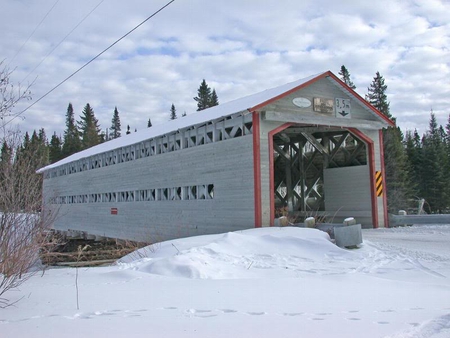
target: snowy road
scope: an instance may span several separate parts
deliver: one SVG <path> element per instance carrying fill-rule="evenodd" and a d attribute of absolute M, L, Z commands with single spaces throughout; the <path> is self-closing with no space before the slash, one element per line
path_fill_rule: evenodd
<path fill-rule="evenodd" d="M 363 230 L 364 239 L 375 242 L 388 247 L 395 248 L 398 250 L 407 251 L 412 254 L 415 252 L 418 256 L 427 254 L 440 256 L 444 259 L 450 259 L 450 225 L 426 225 L 422 226 L 419 225 L 412 227 L 403 227 L 388 229 L 377 229 Z"/>

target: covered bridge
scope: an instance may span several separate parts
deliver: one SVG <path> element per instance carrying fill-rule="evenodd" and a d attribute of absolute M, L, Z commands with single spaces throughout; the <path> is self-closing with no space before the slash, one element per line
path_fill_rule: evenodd
<path fill-rule="evenodd" d="M 173 238 L 238 230 L 273 225 L 277 217 L 287 213 L 301 222 L 305 216 L 323 215 L 336 222 L 351 215 L 366 227 L 388 227 L 386 195 L 382 190 L 384 171 L 382 137 L 381 129 L 393 126 L 392 122 L 341 81 L 332 73 L 328 71 L 214 107 L 92 147 L 39 170 L 43 175 L 44 212 L 58 213 L 54 223 L 54 229 L 82 231 L 94 235 L 142 241 L 158 241 Z"/>

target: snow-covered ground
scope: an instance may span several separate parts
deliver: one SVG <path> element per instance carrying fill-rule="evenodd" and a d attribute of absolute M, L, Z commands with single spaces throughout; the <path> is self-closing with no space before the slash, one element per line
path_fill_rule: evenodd
<path fill-rule="evenodd" d="M 330 242 L 327 234 L 314 229 L 294 228 L 264 228 L 217 235 L 195 237 L 165 242 L 126 257 L 115 266 L 78 269 L 79 307 L 77 311 L 75 280 L 76 270 L 68 268 L 48 270 L 43 276 L 35 275 L 18 290 L 5 295 L 12 301 L 21 299 L 16 305 L 0 310 L 0 337 L 177 337 L 430 337 L 437 338 L 450 337 L 450 225 L 431 225 L 400 228 L 363 231 L 364 244 L 353 250 L 340 249 Z"/>

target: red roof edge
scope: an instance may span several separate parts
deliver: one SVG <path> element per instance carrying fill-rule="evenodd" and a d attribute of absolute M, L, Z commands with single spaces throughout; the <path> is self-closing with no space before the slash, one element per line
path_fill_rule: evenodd
<path fill-rule="evenodd" d="M 390 126 L 395 127 L 395 122 L 390 119 L 374 107 L 357 93 L 350 87 L 330 71 L 328 71 L 326 76 L 329 76 L 339 83 L 342 86 L 346 89 L 362 103 L 376 114 L 382 119 L 390 125 Z"/>
<path fill-rule="evenodd" d="M 357 99 L 368 108 L 374 112 L 374 113 L 391 126 L 395 127 L 395 122 L 394 122 L 379 111 L 346 84 L 330 71 L 327 71 L 298 86 L 287 91 L 255 106 L 248 109 L 250 111 L 255 111 L 261 108 L 298 90 L 308 86 L 317 81 L 326 77 L 330 77 L 337 82 L 347 90 Z"/>

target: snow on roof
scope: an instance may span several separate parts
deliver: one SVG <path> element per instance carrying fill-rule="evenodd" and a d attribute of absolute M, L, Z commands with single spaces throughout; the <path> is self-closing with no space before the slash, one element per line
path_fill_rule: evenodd
<path fill-rule="evenodd" d="M 74 154 L 59 161 L 39 169 L 37 172 L 41 173 L 48 170 L 77 160 L 115 149 L 127 146 L 134 144 L 169 133 L 230 115 L 248 110 L 300 86 L 315 78 L 319 77 L 328 72 L 324 72 L 270 89 L 206 109 L 168 122 L 163 124 L 153 126 L 100 144 Z"/>

